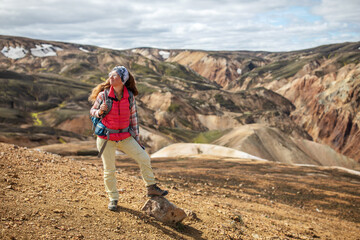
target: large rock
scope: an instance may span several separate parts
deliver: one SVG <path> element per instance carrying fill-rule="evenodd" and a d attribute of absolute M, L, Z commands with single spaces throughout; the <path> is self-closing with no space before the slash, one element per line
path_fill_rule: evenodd
<path fill-rule="evenodd" d="M 161 196 L 154 196 L 145 203 L 141 210 L 146 212 L 149 215 L 162 222 L 172 224 L 178 223 L 182 221 L 187 215 L 183 209 L 177 207 L 177 206 L 170 202 L 165 198 Z"/>

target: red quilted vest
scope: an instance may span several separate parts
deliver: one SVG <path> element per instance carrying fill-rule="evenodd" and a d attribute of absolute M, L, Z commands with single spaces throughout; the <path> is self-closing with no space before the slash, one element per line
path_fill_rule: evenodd
<path fill-rule="evenodd" d="M 123 129 L 129 127 L 130 122 L 129 95 L 127 88 L 124 85 L 123 92 L 123 96 L 120 101 L 116 99 L 113 87 L 111 85 L 108 97 L 113 99 L 112 107 L 109 113 L 102 119 L 102 123 L 109 129 Z M 116 133 L 110 134 L 110 139 L 108 140 L 117 141 L 122 140 L 127 138 L 131 136 L 127 131 L 123 133 Z M 98 136 L 101 138 L 106 139 L 106 136 Z"/>

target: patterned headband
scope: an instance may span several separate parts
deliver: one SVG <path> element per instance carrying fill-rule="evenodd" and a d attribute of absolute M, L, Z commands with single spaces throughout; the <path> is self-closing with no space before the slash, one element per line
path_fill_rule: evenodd
<path fill-rule="evenodd" d="M 129 73 L 127 69 L 123 66 L 118 66 L 114 67 L 112 71 L 116 71 L 117 73 L 121 78 L 123 84 L 126 85 L 124 84 L 128 81 L 129 77 Z"/>

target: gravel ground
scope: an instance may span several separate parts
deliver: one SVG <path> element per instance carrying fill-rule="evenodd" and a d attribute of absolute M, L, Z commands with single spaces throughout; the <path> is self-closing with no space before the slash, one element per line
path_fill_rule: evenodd
<path fill-rule="evenodd" d="M 360 239 L 360 177 L 335 169 L 316 167 L 303 167 L 267 162 L 259 162 L 246 159 L 220 159 L 180 158 L 153 159 L 153 168 L 161 187 L 171 190 L 167 199 L 188 212 L 189 216 L 180 224 L 174 226 L 164 224 L 144 214 L 140 209 L 146 201 L 144 184 L 139 175 L 139 171 L 135 162 L 123 156 L 118 158 L 117 167 L 118 187 L 121 193 L 118 212 L 107 211 L 108 200 L 104 191 L 101 162 L 93 157 L 66 157 L 24 148 L 13 145 L 0 143 L 0 197 L 1 201 L 0 216 L 1 239 L 201 239 Z"/>

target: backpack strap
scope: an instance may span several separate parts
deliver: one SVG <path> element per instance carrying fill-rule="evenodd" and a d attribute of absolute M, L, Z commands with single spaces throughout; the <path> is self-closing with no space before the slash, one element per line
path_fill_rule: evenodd
<path fill-rule="evenodd" d="M 102 99 L 99 105 L 99 109 L 105 100 L 106 105 L 107 103 L 108 110 L 102 114 L 103 115 L 98 118 L 90 115 L 90 119 L 91 119 L 93 123 L 92 130 L 93 132 L 95 129 L 95 125 L 105 117 L 110 111 L 112 107 L 112 103 L 113 103 L 112 99 L 108 99 L 109 89 L 105 89 L 104 92 L 104 99 Z M 100 120 L 95 120 L 95 119 L 99 119 Z"/>
<path fill-rule="evenodd" d="M 133 95 L 132 91 L 128 90 L 129 98 L 128 97 L 129 101 L 129 109 L 131 110 L 133 106 L 133 102 L 134 94 Z"/>
<path fill-rule="evenodd" d="M 129 110 L 131 111 L 132 108 L 134 104 L 134 96 L 133 92 L 128 89 L 129 96 L 128 100 L 129 98 Z M 131 135 L 131 136 L 135 138 L 135 134 L 131 127 L 132 126 L 129 126 L 129 130 L 128 131 Z"/>
<path fill-rule="evenodd" d="M 105 112 L 103 114 L 102 118 L 109 113 L 112 107 L 113 101 L 113 100 L 108 98 L 109 90 L 110 89 L 105 89 L 104 92 L 104 96 L 105 102 L 107 106 L 108 110 Z M 102 104 L 101 102 L 100 106 Z"/>

